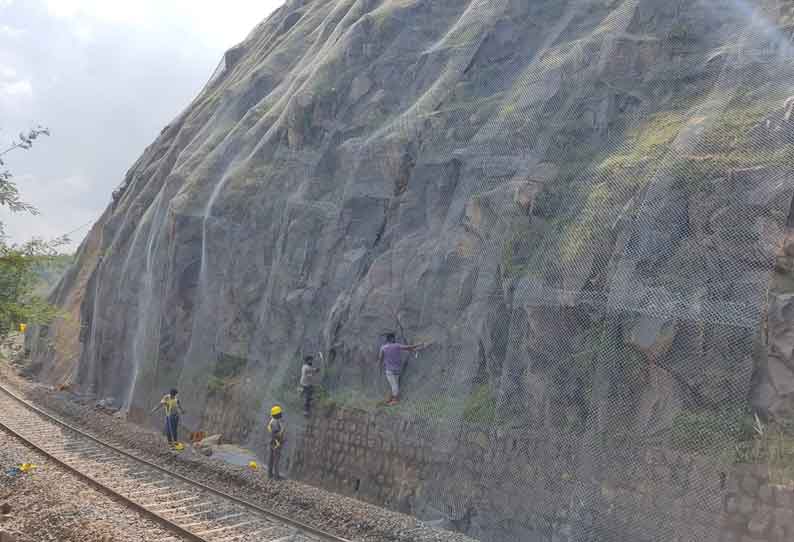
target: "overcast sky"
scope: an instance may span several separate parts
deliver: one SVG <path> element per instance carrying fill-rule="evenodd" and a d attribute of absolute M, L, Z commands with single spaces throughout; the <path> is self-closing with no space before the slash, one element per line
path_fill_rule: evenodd
<path fill-rule="evenodd" d="M 40 209 L 40 216 L 11 215 L 4 209 L 0 210 L 0 218 L 12 240 L 21 241 L 34 237 L 54 238 L 99 217 L 127 169 L 164 127 L 189 103 L 213 72 L 225 50 L 242 40 L 250 30 L 281 4 L 284 0 L 0 0 L 0 143 L 5 147 L 19 132 L 40 124 L 49 127 L 53 136 L 39 140 L 32 150 L 12 152 L 5 157 L 25 199 Z M 87 230 L 83 229 L 72 236 L 76 247 Z"/>

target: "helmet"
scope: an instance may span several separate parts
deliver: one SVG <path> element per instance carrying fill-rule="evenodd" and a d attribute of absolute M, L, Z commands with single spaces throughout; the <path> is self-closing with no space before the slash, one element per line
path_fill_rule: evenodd
<path fill-rule="evenodd" d="M 278 405 L 276 405 L 271 408 L 271 416 L 274 416 L 282 413 L 282 408 Z"/>

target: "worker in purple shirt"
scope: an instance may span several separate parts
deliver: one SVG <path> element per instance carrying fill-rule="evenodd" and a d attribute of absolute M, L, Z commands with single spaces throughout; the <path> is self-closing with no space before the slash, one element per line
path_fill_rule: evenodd
<path fill-rule="evenodd" d="M 383 363 L 386 377 L 391 389 L 390 395 L 386 403 L 390 406 L 398 404 L 400 392 L 399 385 L 400 376 L 402 369 L 402 359 L 401 355 L 402 351 L 415 351 L 424 347 L 423 343 L 416 345 L 407 345 L 396 343 L 395 335 L 390 333 L 386 335 L 386 343 L 381 347 L 379 355 L 379 362 Z"/>

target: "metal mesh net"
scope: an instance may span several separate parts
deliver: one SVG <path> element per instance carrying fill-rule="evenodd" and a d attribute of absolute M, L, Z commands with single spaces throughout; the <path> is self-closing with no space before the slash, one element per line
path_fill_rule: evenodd
<path fill-rule="evenodd" d="M 301 65 L 275 85 L 275 69 L 252 61 L 275 41 L 251 35 L 240 63 L 214 77 L 196 104 L 212 103 L 204 122 L 228 130 L 215 138 L 207 127 L 185 139 L 168 175 L 141 217 L 124 207 L 116 243 L 128 251 L 108 307 L 138 315 L 120 345 L 103 343 L 98 305 L 82 364 L 85 382 L 107 356 L 122 352 L 131 375 L 127 407 L 151 401 L 155 384 L 176 383 L 195 416 L 188 424 L 224 427 L 256 447 L 264 437 L 262 420 L 275 400 L 299 412 L 298 363 L 304 353 L 322 353 L 318 401 L 378 418 L 387 385 L 376 359 L 383 333 L 393 331 L 401 343 L 430 343 L 420 354 L 405 354 L 402 404 L 388 411 L 398 447 L 424 449 L 426 465 L 410 496 L 408 511 L 428 518 L 440 516 L 483 540 L 719 540 L 726 487 L 745 444 L 753 441 L 753 399 L 775 260 L 781 250 L 792 197 L 794 67 L 784 24 L 788 3 L 623 1 L 538 3 L 535 7 L 483 0 L 443 6 L 420 2 L 335 3 L 290 25 L 284 13 L 270 25 L 297 34 Z M 404 71 L 405 97 L 366 109 L 339 105 L 342 88 L 359 97 L 377 94 L 348 65 L 368 24 L 399 36 L 371 62 L 390 69 L 368 75 L 374 81 Z M 413 10 L 451 22 L 436 34 Z M 235 405 L 229 409 L 206 407 L 221 400 Z M 537 29 L 542 11 L 557 10 Z M 295 421 L 296 431 L 308 431 L 309 422 Z"/>

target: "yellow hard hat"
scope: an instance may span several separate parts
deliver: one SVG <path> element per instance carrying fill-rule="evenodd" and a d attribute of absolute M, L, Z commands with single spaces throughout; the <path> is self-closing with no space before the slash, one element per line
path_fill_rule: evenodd
<path fill-rule="evenodd" d="M 180 451 L 181 451 L 184 449 L 184 445 L 180 442 L 176 442 L 173 446 L 175 450 Z"/>
<path fill-rule="evenodd" d="M 250 461 L 248 465 L 251 469 L 256 470 L 258 469 L 258 465 L 256 461 Z"/>
<path fill-rule="evenodd" d="M 278 405 L 276 405 L 271 408 L 271 416 L 274 416 L 282 413 L 282 408 Z"/>
<path fill-rule="evenodd" d="M 19 326 L 19 330 L 21 333 L 25 333 L 26 331 L 26 327 L 27 327 L 25 323 L 20 323 Z"/>
<path fill-rule="evenodd" d="M 23 472 L 24 473 L 26 473 L 36 468 L 36 465 L 29 463 L 22 463 L 24 464 L 20 465 L 19 470 Z"/>

